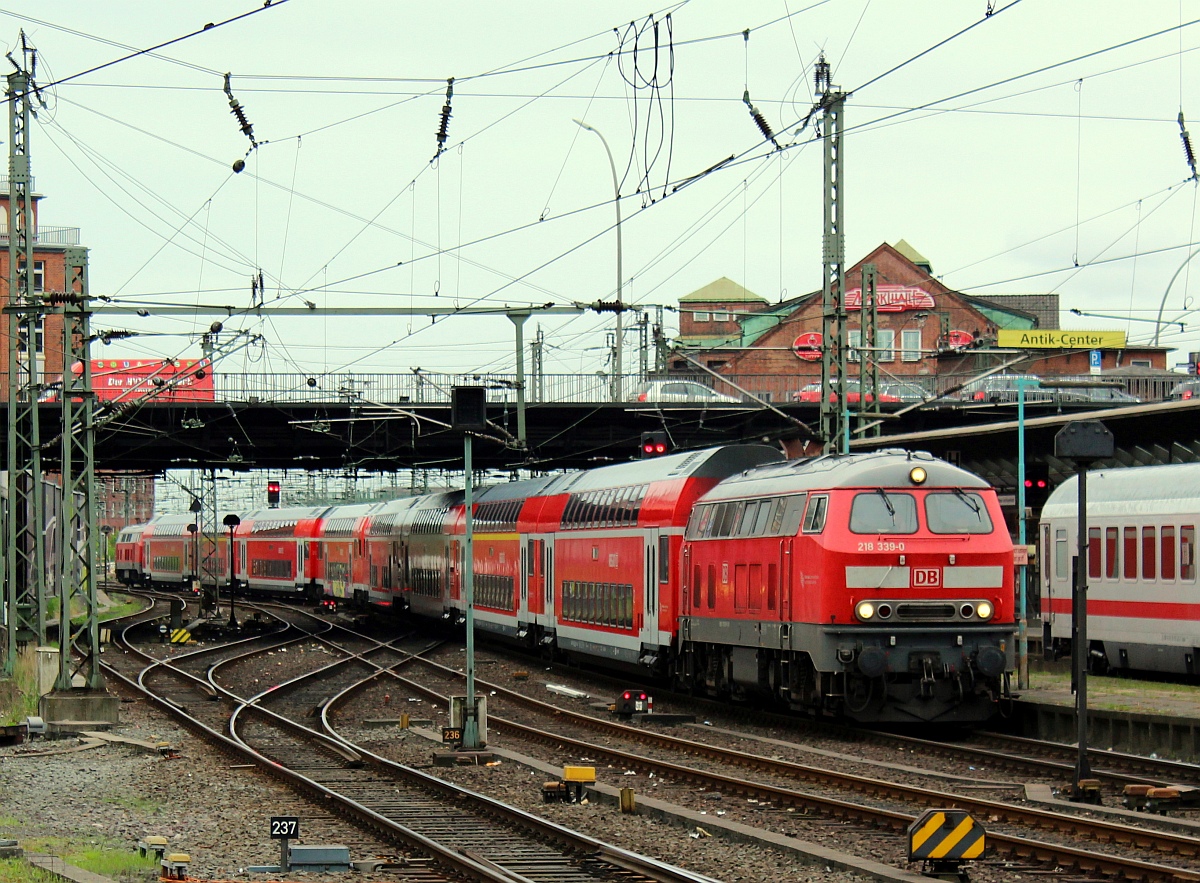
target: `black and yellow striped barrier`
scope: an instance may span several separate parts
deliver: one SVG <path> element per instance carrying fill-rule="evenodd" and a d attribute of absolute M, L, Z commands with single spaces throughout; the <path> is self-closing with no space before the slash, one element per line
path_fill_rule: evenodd
<path fill-rule="evenodd" d="M 170 643 L 177 644 L 185 644 L 191 641 L 191 634 L 188 629 L 180 627 L 170 630 Z"/>
<path fill-rule="evenodd" d="M 985 831 L 970 814 L 963 810 L 928 810 L 908 827 L 909 861 L 925 861 L 936 876 L 954 872 L 962 862 L 982 857 L 985 847 Z"/>

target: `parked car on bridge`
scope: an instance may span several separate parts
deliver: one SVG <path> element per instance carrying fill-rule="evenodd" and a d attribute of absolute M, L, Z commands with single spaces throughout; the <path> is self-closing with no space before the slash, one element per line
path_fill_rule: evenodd
<path fill-rule="evenodd" d="M 818 382 L 804 386 L 798 391 L 792 393 L 793 400 L 800 402 L 820 402 L 822 385 Z M 876 396 L 868 395 L 868 402 L 891 403 L 898 403 L 903 400 L 896 394 L 888 389 L 886 384 L 881 383 L 879 391 Z M 846 403 L 855 404 L 859 403 L 862 395 L 860 381 L 856 379 L 850 379 L 845 382 Z M 837 382 L 835 378 L 830 381 L 829 401 L 835 401 L 836 393 L 832 390 Z"/>
<path fill-rule="evenodd" d="M 701 383 L 675 380 L 653 380 L 640 383 L 627 398 L 627 401 L 652 402 L 685 402 L 718 404 L 723 403 L 741 403 L 740 399 L 720 393 Z"/>
<path fill-rule="evenodd" d="M 1107 404 L 1118 405 L 1138 403 L 1140 399 L 1128 393 L 1115 384 L 1089 386 L 1085 385 L 1068 385 L 1056 386 L 1054 378 L 1031 375 L 1001 374 L 980 379 L 966 385 L 959 394 L 965 401 L 997 403 L 1016 403 L 1018 399 L 1018 383 L 1023 379 L 1025 388 L 1024 397 L 1027 403 Z"/>
<path fill-rule="evenodd" d="M 1200 398 L 1200 378 L 1190 378 L 1179 383 L 1172 388 L 1168 394 L 1168 400 L 1190 400 L 1196 398 Z"/>

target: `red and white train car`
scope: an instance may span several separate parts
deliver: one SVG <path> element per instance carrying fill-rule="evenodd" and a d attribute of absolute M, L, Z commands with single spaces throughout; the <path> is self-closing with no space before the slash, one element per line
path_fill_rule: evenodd
<path fill-rule="evenodd" d="M 236 577 L 239 589 L 252 593 L 293 597 L 315 600 L 321 597 L 319 544 L 313 541 L 317 522 L 331 508 L 326 506 L 261 509 L 244 516 L 234 529 Z"/>
<path fill-rule="evenodd" d="M 132 587 L 145 585 L 145 572 L 144 551 L 142 536 L 147 523 L 124 526 L 118 533 L 114 546 L 114 570 L 117 580 L 123 584 Z"/>
<path fill-rule="evenodd" d="M 1088 666 L 1090 671 L 1129 670 L 1194 676 L 1200 673 L 1200 576 L 1197 571 L 1197 534 L 1200 524 L 1200 463 L 1094 470 L 1087 475 L 1087 541 L 1086 545 Z M 1055 489 L 1042 509 L 1040 526 L 1041 608 L 1045 650 L 1057 657 L 1072 653 L 1072 579 L 1078 551 L 1078 479 L 1074 476 Z"/>

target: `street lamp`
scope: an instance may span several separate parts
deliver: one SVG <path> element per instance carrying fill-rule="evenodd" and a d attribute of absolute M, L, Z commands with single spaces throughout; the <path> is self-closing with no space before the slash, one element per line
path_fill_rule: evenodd
<path fill-rule="evenodd" d="M 1200 247 L 1190 252 L 1171 278 L 1165 290 L 1157 315 L 1155 333 L 1151 345 L 1154 346 L 1159 346 L 1159 337 L 1162 325 L 1162 315 L 1169 292 L 1175 281 L 1188 263 L 1198 254 L 1200 254 Z M 1176 324 L 1171 321 L 1166 324 Z"/>
<path fill-rule="evenodd" d="M 616 318 L 615 349 L 611 393 L 612 401 L 621 401 L 621 392 L 623 364 L 622 263 L 621 214 L 619 192 L 619 187 L 614 159 L 606 139 L 597 129 L 578 119 L 572 120 L 582 128 L 595 134 L 600 138 L 609 160 L 614 192 L 614 202 L 616 213 L 616 235 L 617 241 L 616 264 Z"/>
<path fill-rule="evenodd" d="M 224 516 L 223 523 L 229 530 L 229 543 L 228 554 L 230 565 L 230 612 L 229 627 L 235 629 L 239 628 L 235 613 L 235 602 L 236 576 L 234 546 L 234 535 L 235 529 L 240 523 L 240 519 L 234 512 Z"/>

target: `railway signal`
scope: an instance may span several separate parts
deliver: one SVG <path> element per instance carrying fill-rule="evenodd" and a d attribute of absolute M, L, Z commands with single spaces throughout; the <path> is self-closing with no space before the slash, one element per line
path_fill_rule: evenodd
<path fill-rule="evenodd" d="M 1044 504 L 1053 490 L 1050 480 L 1048 463 L 1027 463 L 1025 471 L 1025 498 L 1026 506 L 1032 509 L 1040 509 Z"/>
<path fill-rule="evenodd" d="M 279 508 L 281 495 L 281 483 L 278 481 L 269 481 L 267 487 L 267 500 L 269 508 Z"/>
<path fill-rule="evenodd" d="M 669 452 L 669 446 L 666 432 L 660 431 L 642 432 L 640 448 L 642 458 L 649 458 L 661 456 Z"/>

